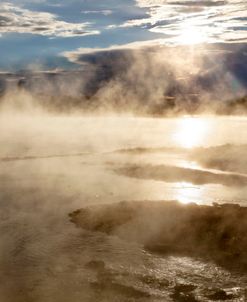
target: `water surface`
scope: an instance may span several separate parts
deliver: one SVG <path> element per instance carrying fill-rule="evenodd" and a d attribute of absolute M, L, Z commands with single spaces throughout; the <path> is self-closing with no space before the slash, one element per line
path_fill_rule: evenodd
<path fill-rule="evenodd" d="M 191 257 L 178 255 L 163 256 L 146 251 L 141 245 L 99 232 L 92 232 L 78 228 L 69 221 L 68 214 L 78 209 L 96 204 L 116 203 L 124 200 L 133 202 L 141 200 L 157 201 L 164 200 L 177 200 L 183 203 L 195 202 L 199 204 L 226 203 L 236 203 L 246 206 L 246 179 L 247 119 L 242 117 L 188 117 L 168 119 L 125 117 L 84 117 L 78 116 L 18 115 L 10 117 L 2 114 L 0 124 L 1 131 L 0 144 L 0 180 L 1 220 L 0 224 L 1 262 L 1 276 L 0 295 L 2 301 L 167 301 L 179 301 L 183 299 L 191 299 L 186 301 L 209 301 L 223 296 L 230 301 L 245 301 L 246 276 L 242 273 L 230 271 L 214 263 Z M 138 175 L 128 175 L 118 170 L 136 167 L 143 172 Z M 159 179 L 155 176 L 152 171 L 159 172 Z"/>

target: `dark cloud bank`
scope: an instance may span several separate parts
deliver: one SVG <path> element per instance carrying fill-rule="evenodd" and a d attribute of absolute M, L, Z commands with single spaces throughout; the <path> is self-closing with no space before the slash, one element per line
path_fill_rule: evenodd
<path fill-rule="evenodd" d="M 211 44 L 213 45 L 183 46 L 171 47 L 158 45 L 146 47 L 113 47 L 108 50 L 104 49 L 72 52 L 66 54 L 67 58 L 78 66 L 78 70 L 45 72 L 29 71 L 21 71 L 15 74 L 5 73 L 0 74 L 0 83 L 1 103 L 6 104 L 9 94 L 16 95 L 20 99 L 22 95 L 21 92 L 30 93 L 34 98 L 35 105 L 41 106 L 49 109 L 67 112 L 76 110 L 102 112 L 106 111 L 129 112 L 140 114 L 164 115 L 184 113 L 194 113 L 245 114 L 247 110 L 247 100 L 245 96 L 247 92 L 247 44 Z"/>

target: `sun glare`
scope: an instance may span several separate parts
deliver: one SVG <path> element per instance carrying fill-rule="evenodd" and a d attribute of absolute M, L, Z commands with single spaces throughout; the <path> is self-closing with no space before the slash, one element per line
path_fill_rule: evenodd
<path fill-rule="evenodd" d="M 177 182 L 177 187 L 176 194 L 175 198 L 181 203 L 186 204 L 193 202 L 197 203 L 202 199 L 202 195 L 201 188 L 190 183 L 184 182 L 179 182 L 178 184 Z"/>
<path fill-rule="evenodd" d="M 209 124 L 207 120 L 205 119 L 193 117 L 185 117 L 178 120 L 177 129 L 176 127 L 175 132 L 173 138 L 173 139 L 177 145 L 183 148 L 190 148 L 199 147 L 203 143 L 207 136 L 209 131 Z"/>
<path fill-rule="evenodd" d="M 177 37 L 179 44 L 198 44 L 203 43 L 207 41 L 207 38 L 204 32 L 197 27 L 195 26 L 185 26 L 185 28 L 181 30 L 181 34 Z"/>

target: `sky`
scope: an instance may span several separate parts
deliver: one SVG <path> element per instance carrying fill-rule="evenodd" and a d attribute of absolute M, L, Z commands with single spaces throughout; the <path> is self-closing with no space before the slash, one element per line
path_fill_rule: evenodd
<path fill-rule="evenodd" d="M 128 0 L 26 0 L 10 0 L 6 2 L 2 0 L 0 4 L 0 71 L 10 71 L 24 69 L 76 69 L 80 63 L 80 55 L 91 53 L 104 50 L 147 47 L 157 45 L 190 45 L 219 43 L 223 45 L 237 43 L 245 44 L 247 40 L 247 0 Z"/>

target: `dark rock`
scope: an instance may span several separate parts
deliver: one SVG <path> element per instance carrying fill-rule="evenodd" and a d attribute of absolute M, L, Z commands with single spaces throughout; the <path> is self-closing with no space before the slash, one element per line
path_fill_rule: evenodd
<path fill-rule="evenodd" d="M 209 295 L 207 295 L 207 299 L 208 298 L 211 300 L 215 301 L 230 300 L 234 298 L 234 295 L 232 294 L 228 294 L 223 290 L 219 289 L 213 293 Z"/>

